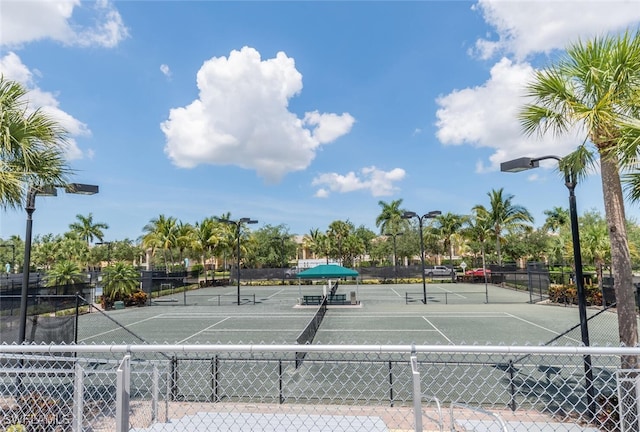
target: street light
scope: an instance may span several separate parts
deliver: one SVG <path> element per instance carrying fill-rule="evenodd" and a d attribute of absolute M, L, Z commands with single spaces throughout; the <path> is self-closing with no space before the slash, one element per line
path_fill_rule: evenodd
<path fill-rule="evenodd" d="M 286 237 L 279 236 L 275 236 L 272 240 L 280 240 L 281 242 L 280 258 L 281 262 L 282 270 L 282 285 L 286 284 L 285 283 L 286 272 L 285 253 L 285 243 Z"/>
<path fill-rule="evenodd" d="M 114 242 L 109 241 L 105 241 L 103 242 L 96 242 L 95 245 L 103 245 L 107 246 L 107 260 L 109 267 L 111 263 L 111 251 L 112 243 Z"/>
<path fill-rule="evenodd" d="M 590 346 L 586 308 L 586 299 L 582 266 L 578 219 L 576 204 L 575 189 L 577 182 L 576 174 L 571 169 L 565 170 L 565 185 L 569 191 L 569 206 L 574 259 L 576 280 L 576 286 L 578 297 L 578 305 L 582 342 L 584 346 Z M 539 161 L 551 159 L 561 162 L 562 158 L 552 155 L 535 158 L 524 157 L 501 163 L 501 172 L 518 172 L 539 167 Z M 585 373 L 587 406 L 592 416 L 595 412 L 594 401 L 593 377 L 592 372 L 591 359 L 590 355 L 584 355 L 584 367 Z"/>
<path fill-rule="evenodd" d="M 219 222 L 237 226 L 236 227 L 237 243 L 237 304 L 240 305 L 241 304 L 240 295 L 240 240 L 241 225 L 245 223 L 248 224 L 255 224 L 259 221 L 250 219 L 250 218 L 245 217 L 237 220 L 236 221 L 227 219 L 214 218 Z"/>
<path fill-rule="evenodd" d="M 394 264 L 393 262 L 394 272 L 395 282 L 397 285 L 397 257 L 396 240 L 397 236 L 401 236 L 405 233 L 399 232 L 395 233 L 389 233 L 385 234 L 385 236 L 390 237 L 392 237 L 393 241 L 393 250 Z"/>
<path fill-rule="evenodd" d="M 25 343 L 26 335 L 27 308 L 28 298 L 28 291 L 30 271 L 30 260 L 32 236 L 32 216 L 35 210 L 35 199 L 37 195 L 46 196 L 57 196 L 56 186 L 36 186 L 30 185 L 27 192 L 25 210 L 27 214 L 25 240 L 21 293 L 20 310 L 19 344 Z M 98 193 L 99 187 L 95 185 L 91 185 L 75 183 L 71 183 L 63 186 L 58 186 L 64 188 L 67 193 L 90 195 Z"/>
<path fill-rule="evenodd" d="M 435 210 L 436 211 L 431 211 L 421 216 L 419 216 L 416 212 L 410 211 L 405 211 L 401 218 L 406 219 L 417 218 L 419 222 L 420 245 L 421 257 L 422 278 L 423 290 L 423 303 L 427 304 L 426 282 L 425 277 L 425 263 L 424 250 L 423 227 L 423 219 L 429 219 L 434 218 L 441 214 L 441 211 Z"/>

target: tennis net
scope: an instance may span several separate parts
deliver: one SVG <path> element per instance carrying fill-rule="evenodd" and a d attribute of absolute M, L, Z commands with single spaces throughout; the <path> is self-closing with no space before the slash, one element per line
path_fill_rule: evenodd
<path fill-rule="evenodd" d="M 327 296 L 323 296 L 322 300 L 318 309 L 312 318 L 301 333 L 296 337 L 297 344 L 311 344 L 326 314 L 328 302 Z M 306 352 L 296 352 L 296 369 L 300 366 L 306 355 Z"/>

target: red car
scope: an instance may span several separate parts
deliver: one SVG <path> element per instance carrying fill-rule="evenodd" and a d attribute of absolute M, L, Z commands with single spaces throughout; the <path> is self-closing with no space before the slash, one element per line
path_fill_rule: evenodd
<path fill-rule="evenodd" d="M 488 278 L 491 276 L 491 270 L 487 269 L 480 268 L 476 268 L 476 269 L 467 270 L 464 275 L 475 277 L 484 277 L 485 271 Z"/>

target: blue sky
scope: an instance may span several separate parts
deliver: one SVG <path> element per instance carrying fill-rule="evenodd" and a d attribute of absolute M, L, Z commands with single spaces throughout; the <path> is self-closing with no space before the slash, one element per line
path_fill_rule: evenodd
<path fill-rule="evenodd" d="M 33 233 L 63 233 L 79 213 L 109 224 L 104 240 L 137 239 L 147 221 L 162 214 L 191 223 L 229 212 L 232 218 L 251 217 L 263 224 L 286 225 L 292 234 L 304 234 L 317 227 L 324 231 L 333 220 L 345 220 L 374 229 L 380 201 L 403 199 L 403 207 L 421 214 L 433 210 L 465 214 L 476 204 L 488 205 L 488 191 L 502 188 L 533 213 L 538 227 L 545 221 L 543 211 L 557 206 L 568 207 L 568 193 L 552 164 L 521 174 L 499 173 L 499 163 L 519 156 L 567 155 L 582 138 L 524 137 L 514 116 L 524 99 L 520 92 L 534 70 L 554 60 L 569 42 L 640 27 L 639 1 L 387 1 L 285 1 L 280 2 L 158 1 L 34 1 L 0 0 L 0 72 L 27 85 L 32 105 L 48 110 L 71 132 L 67 159 L 76 172 L 73 181 L 100 185 L 98 196 L 37 197 Z M 603 210 L 600 178 L 597 172 L 577 188 L 578 211 Z M 0 212 L 0 238 L 24 234 L 25 216 L 23 209 Z M 627 217 L 639 219 L 638 204 L 627 205 Z"/>

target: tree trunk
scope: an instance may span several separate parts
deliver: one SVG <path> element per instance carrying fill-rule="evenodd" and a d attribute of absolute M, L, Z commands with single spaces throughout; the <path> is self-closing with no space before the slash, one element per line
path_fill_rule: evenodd
<path fill-rule="evenodd" d="M 626 232 L 624 203 L 617 162 L 601 155 L 601 172 L 604 201 L 610 241 L 616 303 L 620 343 L 628 347 L 636 347 L 638 342 L 638 333 L 630 254 Z M 633 380 L 621 382 L 621 396 L 619 402 L 621 406 L 620 425 L 621 430 L 632 432 L 638 432 L 637 388 L 635 382 L 637 375 L 634 370 L 626 375 Z M 638 365 L 638 359 L 636 355 L 621 356 L 621 369 L 636 369 Z"/>
<path fill-rule="evenodd" d="M 638 332 L 631 262 L 625 222 L 625 214 L 623 196 L 618 168 L 616 161 L 605 157 L 601 157 L 601 171 L 605 209 L 611 248 L 611 253 L 618 320 L 620 342 L 628 347 L 635 347 L 638 343 Z M 634 355 L 623 358 L 622 368 L 637 368 L 637 359 Z"/>

